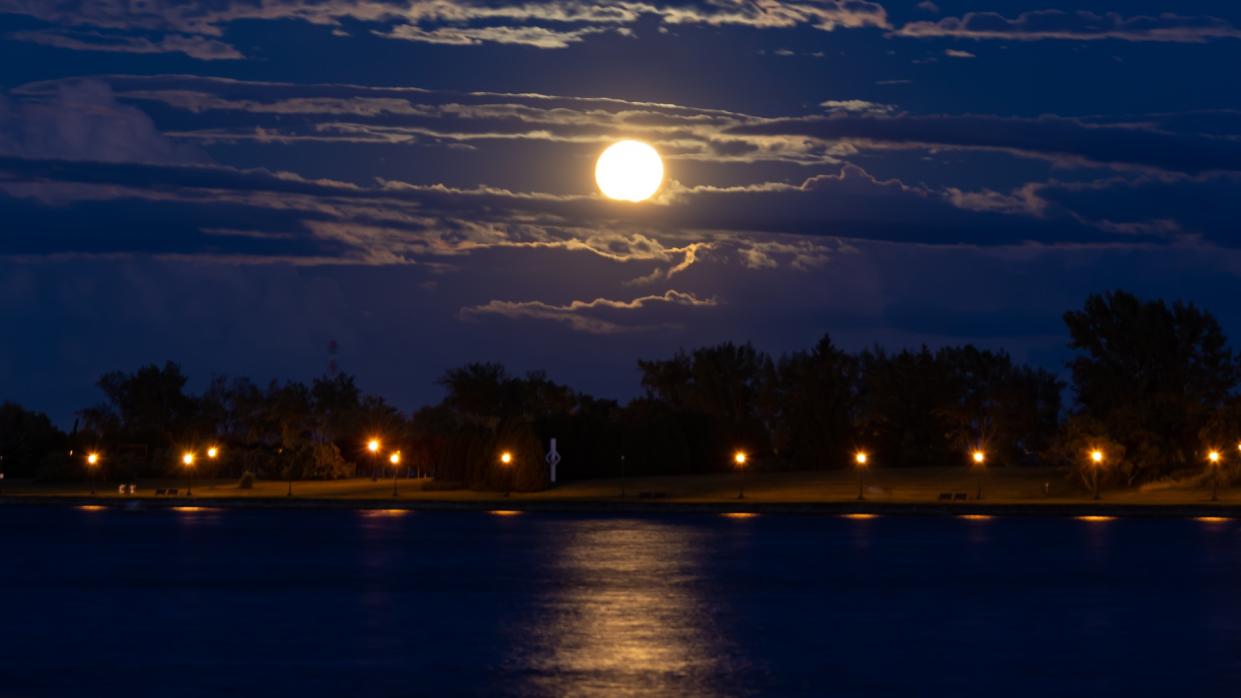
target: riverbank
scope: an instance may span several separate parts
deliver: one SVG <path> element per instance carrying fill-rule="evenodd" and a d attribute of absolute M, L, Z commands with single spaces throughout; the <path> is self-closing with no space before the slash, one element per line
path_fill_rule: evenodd
<path fill-rule="evenodd" d="M 848 515 L 883 514 L 917 516 L 1161 516 L 1184 517 L 1241 516 L 1241 490 L 1223 488 L 1214 502 L 1210 492 L 1200 488 L 1168 486 L 1139 489 L 1104 489 L 1100 501 L 1055 469 L 996 470 L 980 478 L 961 469 L 923 469 L 871 472 L 861 483 L 864 499 L 858 500 L 859 483 L 855 473 L 845 471 L 724 474 L 633 478 L 568 483 L 537 493 L 511 493 L 432 489 L 428 480 L 399 480 L 395 497 L 392 480 L 351 479 L 328 482 L 293 482 L 291 495 L 286 481 L 259 481 L 250 489 L 241 489 L 235 481 L 207 480 L 193 483 L 193 495 L 187 495 L 187 480 L 138 481 L 136 495 L 119 495 L 115 483 L 97 483 L 93 496 L 87 483 L 51 484 L 24 482 L 6 482 L 0 504 L 33 503 L 82 506 L 171 507 L 318 507 L 376 509 L 458 509 L 515 511 L 622 512 L 814 513 Z M 160 490 L 176 490 L 176 494 L 155 494 Z"/>

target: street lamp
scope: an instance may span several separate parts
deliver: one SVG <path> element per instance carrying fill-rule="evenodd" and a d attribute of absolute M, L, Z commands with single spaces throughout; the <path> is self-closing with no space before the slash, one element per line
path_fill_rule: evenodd
<path fill-rule="evenodd" d="M 187 496 L 192 496 L 192 473 L 196 457 L 194 453 L 187 451 L 182 454 L 181 460 L 186 469 L 187 477 Z"/>
<path fill-rule="evenodd" d="M 737 499 L 744 499 L 744 477 L 745 469 L 748 459 L 747 454 L 743 451 L 738 450 L 733 457 L 733 461 L 740 473 L 739 488 Z"/>
<path fill-rule="evenodd" d="M 87 454 L 86 461 L 88 468 L 91 489 L 90 493 L 93 497 L 96 493 L 95 484 L 95 472 L 100 461 L 100 457 L 98 453 L 92 451 Z"/>
<path fill-rule="evenodd" d="M 1208 459 L 1211 470 L 1212 490 L 1211 501 L 1218 501 L 1218 492 L 1219 470 L 1221 459 L 1221 453 L 1214 449 L 1208 452 Z"/>
<path fill-rule="evenodd" d="M 865 499 L 864 494 L 864 474 L 865 470 L 868 466 L 868 454 L 864 451 L 857 451 L 854 458 L 858 474 L 858 494 L 857 498 L 860 502 Z"/>
<path fill-rule="evenodd" d="M 219 454 L 219 448 L 215 446 L 212 446 L 207 449 L 206 454 L 208 458 L 214 460 L 218 458 Z"/>
<path fill-rule="evenodd" d="M 1103 463 L 1104 459 L 1104 454 L 1102 450 L 1096 448 L 1091 451 L 1089 455 L 1093 467 L 1092 469 L 1094 492 L 1093 499 L 1100 500 L 1100 493 L 1099 470 Z"/>
<path fill-rule="evenodd" d="M 377 474 L 379 470 L 377 461 L 382 444 L 378 438 L 372 438 L 366 443 L 366 448 L 372 456 L 372 480 L 377 479 Z"/>
<path fill-rule="evenodd" d="M 393 496 L 395 497 L 399 496 L 398 487 L 398 482 L 399 468 L 401 461 L 401 455 L 400 451 L 393 451 L 389 457 L 389 461 L 392 465 L 394 470 L 393 487 Z"/>
<path fill-rule="evenodd" d="M 513 462 L 514 458 L 511 452 L 505 451 L 501 453 L 499 458 L 500 464 L 507 469 Z M 505 490 L 503 496 L 506 497 L 510 497 L 511 493 L 511 474 L 506 473 L 505 480 Z"/>
<path fill-rule="evenodd" d="M 977 490 L 976 495 L 976 500 L 981 500 L 982 496 L 983 480 L 982 482 L 986 458 L 985 452 L 981 449 L 977 449 L 972 452 L 972 460 L 978 472 Z"/>

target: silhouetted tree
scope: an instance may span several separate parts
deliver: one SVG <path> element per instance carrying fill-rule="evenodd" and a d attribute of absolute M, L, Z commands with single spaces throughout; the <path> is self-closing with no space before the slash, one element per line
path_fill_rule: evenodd
<path fill-rule="evenodd" d="M 45 414 L 28 410 L 12 402 L 4 402 L 0 407 L 0 470 L 9 478 L 35 476 L 49 454 L 62 451 L 66 448 L 67 438 L 51 421 Z"/>
<path fill-rule="evenodd" d="M 1125 445 L 1133 480 L 1165 475 L 1177 468 L 1197 464 L 1198 436 L 1210 418 L 1225 402 L 1238 383 L 1238 364 L 1215 317 L 1191 304 L 1144 301 L 1126 292 L 1089 296 L 1082 310 L 1066 312 L 1064 319 L 1071 335 L 1071 347 L 1080 353 L 1070 364 L 1079 413 L 1096 419 L 1114 439 Z"/>
<path fill-rule="evenodd" d="M 857 359 L 837 348 L 826 334 L 811 351 L 794 353 L 781 359 L 778 366 L 775 405 L 778 417 L 775 423 L 773 449 L 788 458 L 793 465 L 804 468 L 839 467 L 855 444 L 857 411 L 859 403 L 859 369 Z"/>

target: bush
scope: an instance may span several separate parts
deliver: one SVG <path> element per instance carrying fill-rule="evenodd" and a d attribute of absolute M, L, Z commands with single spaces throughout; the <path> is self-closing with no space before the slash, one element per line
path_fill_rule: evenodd
<path fill-rule="evenodd" d="M 248 490 L 253 488 L 255 477 L 254 473 L 248 470 L 242 474 L 238 483 L 238 488 Z"/>

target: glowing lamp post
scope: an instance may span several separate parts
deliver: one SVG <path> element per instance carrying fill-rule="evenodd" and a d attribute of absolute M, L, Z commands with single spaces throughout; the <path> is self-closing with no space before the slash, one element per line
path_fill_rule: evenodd
<path fill-rule="evenodd" d="M 868 466 L 868 454 L 864 451 L 857 451 L 854 458 L 858 474 L 858 493 L 857 498 L 860 502 L 865 499 L 864 492 L 864 475 L 865 471 Z"/>
<path fill-rule="evenodd" d="M 187 476 L 187 496 L 192 496 L 192 479 L 193 469 L 196 458 L 195 454 L 188 451 L 182 454 L 181 461 L 186 470 Z"/>
<path fill-rule="evenodd" d="M 372 480 L 376 479 L 378 470 L 377 463 L 379 455 L 382 445 L 380 440 L 376 438 L 372 438 L 366 443 L 366 448 L 372 458 Z"/>
<path fill-rule="evenodd" d="M 744 475 L 748 459 L 747 454 L 743 451 L 737 451 L 733 457 L 733 461 L 740 474 L 739 487 L 737 498 L 744 499 Z"/>
<path fill-rule="evenodd" d="M 512 453 L 508 451 L 505 451 L 500 454 L 499 461 L 506 471 L 512 464 L 514 460 Z M 506 473 L 505 478 L 505 490 L 503 496 L 506 497 L 510 497 L 511 483 L 512 478 L 510 473 Z"/>
<path fill-rule="evenodd" d="M 1210 450 L 1207 456 L 1211 472 L 1212 490 L 1211 501 L 1218 501 L 1219 468 L 1222 456 L 1220 452 L 1216 450 Z"/>
<path fill-rule="evenodd" d="M 977 483 L 976 500 L 982 500 L 983 480 L 983 474 L 985 467 L 986 455 L 983 450 L 977 449 L 972 452 L 971 456 L 974 466 L 977 470 L 978 476 Z"/>
<path fill-rule="evenodd" d="M 1100 475 L 1099 471 L 1102 466 L 1104 459 L 1104 453 L 1099 449 L 1093 449 L 1089 455 L 1092 466 L 1092 477 L 1094 488 L 1094 493 L 1093 497 L 1096 501 L 1100 499 Z"/>
<path fill-rule="evenodd" d="M 86 465 L 87 463 L 91 489 L 90 493 L 93 497 L 96 493 L 95 484 L 95 474 L 101 458 L 97 452 L 89 452 L 86 457 Z"/>
<path fill-rule="evenodd" d="M 393 496 L 395 497 L 399 496 L 398 485 L 398 481 L 401 459 L 401 455 L 400 451 L 393 451 L 389 457 L 389 462 L 392 464 L 394 473 L 393 480 Z"/>

